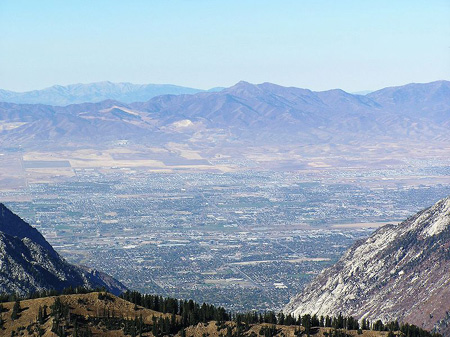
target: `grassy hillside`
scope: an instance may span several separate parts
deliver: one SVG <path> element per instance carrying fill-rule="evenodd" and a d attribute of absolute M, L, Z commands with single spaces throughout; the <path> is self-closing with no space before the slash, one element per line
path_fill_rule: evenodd
<path fill-rule="evenodd" d="M 17 319 L 13 320 L 12 315 L 15 302 L 3 303 L 2 317 L 3 321 L 3 327 L 0 331 L 0 336 L 10 336 L 14 335 L 23 336 L 57 336 L 57 333 L 51 332 L 52 328 L 57 332 L 56 326 L 59 326 L 65 335 L 71 336 L 78 333 L 78 336 L 91 335 L 86 331 L 91 332 L 93 336 L 125 336 L 124 331 L 127 325 L 133 326 L 136 318 L 144 326 L 153 324 L 154 318 L 170 318 L 171 315 L 162 313 L 136 306 L 132 303 L 110 294 L 95 292 L 95 293 L 54 296 L 20 301 L 20 308 Z M 54 305 L 59 299 L 64 309 L 60 310 Z M 39 320 L 40 310 L 43 317 Z M 60 312 L 67 309 L 66 313 Z"/>
<path fill-rule="evenodd" d="M 227 313 L 221 314 L 222 308 L 216 308 L 205 304 L 201 306 L 191 301 L 180 301 L 174 312 L 173 306 L 167 306 L 175 299 L 165 299 L 155 296 L 146 297 L 134 292 L 124 296 L 126 298 L 134 298 L 129 301 L 105 292 L 93 292 L 85 294 L 77 294 L 53 296 L 10 302 L 0 303 L 1 313 L 0 336 L 74 336 L 78 337 L 101 336 L 141 336 L 216 337 L 238 337 L 242 336 L 253 337 L 299 337 L 304 336 L 329 337 L 336 337 L 359 336 L 363 337 L 402 336 L 418 336 L 420 334 L 384 331 L 335 329 L 330 327 L 310 327 L 307 335 L 304 326 L 296 325 L 263 323 L 248 324 L 245 319 L 255 314 L 235 314 L 228 320 L 221 319 L 215 320 L 210 317 L 229 317 Z M 158 305 L 165 313 L 146 308 L 132 302 L 139 302 L 149 304 L 151 299 L 156 300 Z M 430 336 L 432 335 L 422 330 L 420 336 Z M 267 317 L 275 317 L 274 313 L 268 313 Z M 151 307 L 155 305 L 155 301 L 150 303 Z"/>

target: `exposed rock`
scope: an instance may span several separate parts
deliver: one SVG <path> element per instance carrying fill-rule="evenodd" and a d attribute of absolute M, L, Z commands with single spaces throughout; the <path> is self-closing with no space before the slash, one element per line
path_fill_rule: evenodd
<path fill-rule="evenodd" d="M 354 244 L 335 265 L 325 270 L 286 306 L 285 311 L 297 315 L 306 313 L 322 315 L 337 315 L 340 311 L 344 315 L 352 315 L 357 318 L 378 319 L 385 321 L 397 320 L 411 323 L 427 329 L 434 329 L 444 334 L 450 331 L 444 324 L 450 310 L 450 197 L 447 197 L 429 208 L 422 211 L 398 225 L 387 225 L 379 229 L 368 238 Z"/>

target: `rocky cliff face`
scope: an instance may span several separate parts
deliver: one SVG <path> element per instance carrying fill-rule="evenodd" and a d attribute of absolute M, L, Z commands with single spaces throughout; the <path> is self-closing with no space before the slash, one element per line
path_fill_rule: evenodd
<path fill-rule="evenodd" d="M 322 315 L 335 315 L 341 312 L 345 315 L 352 315 L 358 318 L 366 318 L 371 320 L 380 319 L 384 321 L 398 320 L 415 324 L 428 329 L 435 329 L 445 335 L 450 333 L 449 323 L 450 301 L 450 196 L 399 224 L 383 226 L 368 238 L 354 244 L 334 266 L 325 270 L 286 306 L 285 311 L 297 315 L 307 313 Z"/>
<path fill-rule="evenodd" d="M 70 286 L 74 287 L 81 286 L 88 288 L 104 287 L 113 293 L 118 294 L 126 290 L 126 287 L 116 280 L 105 274 L 89 268 L 71 265 L 62 258 L 58 254 L 37 230 L 26 223 L 2 204 L 0 204 L 0 293 L 17 293 L 22 294 L 51 289 L 61 290 Z"/>

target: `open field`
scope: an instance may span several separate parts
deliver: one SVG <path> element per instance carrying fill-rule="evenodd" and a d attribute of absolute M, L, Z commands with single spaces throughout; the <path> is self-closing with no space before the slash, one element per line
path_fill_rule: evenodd
<path fill-rule="evenodd" d="M 284 262 L 293 263 L 306 262 L 310 261 L 311 262 L 315 262 L 330 261 L 330 258 L 323 258 L 317 257 L 313 258 L 303 257 L 305 258 L 300 258 L 284 260 L 259 260 L 242 262 L 230 263 L 230 265 L 243 266 L 247 266 L 271 263 L 279 263 Z"/>
<path fill-rule="evenodd" d="M 370 222 L 368 223 L 359 223 L 339 224 L 333 225 L 330 227 L 335 228 L 377 228 L 393 222 Z"/>

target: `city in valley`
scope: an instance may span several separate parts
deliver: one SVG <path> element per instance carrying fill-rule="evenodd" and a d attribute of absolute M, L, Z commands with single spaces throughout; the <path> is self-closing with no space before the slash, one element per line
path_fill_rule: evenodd
<path fill-rule="evenodd" d="M 358 239 L 367 237 L 378 227 L 387 223 L 397 223 L 437 200 L 450 194 L 449 164 L 431 158 L 374 168 L 369 165 L 354 167 L 311 167 L 298 170 L 268 170 L 251 160 L 215 158 L 207 161 L 208 167 L 198 161 L 192 168 L 192 159 L 171 162 L 163 169 L 134 164 L 120 165 L 94 160 L 102 156 L 94 151 L 84 160 L 58 160 L 50 155 L 41 157 L 15 149 L 4 151 L 0 157 L 3 178 L 11 184 L 3 184 L 0 195 L 5 204 L 44 234 L 46 238 L 68 261 L 96 268 L 113 276 L 131 288 L 144 292 L 208 302 L 234 310 L 279 310 L 309 281 L 324 268 L 335 263 L 346 249 Z"/>

